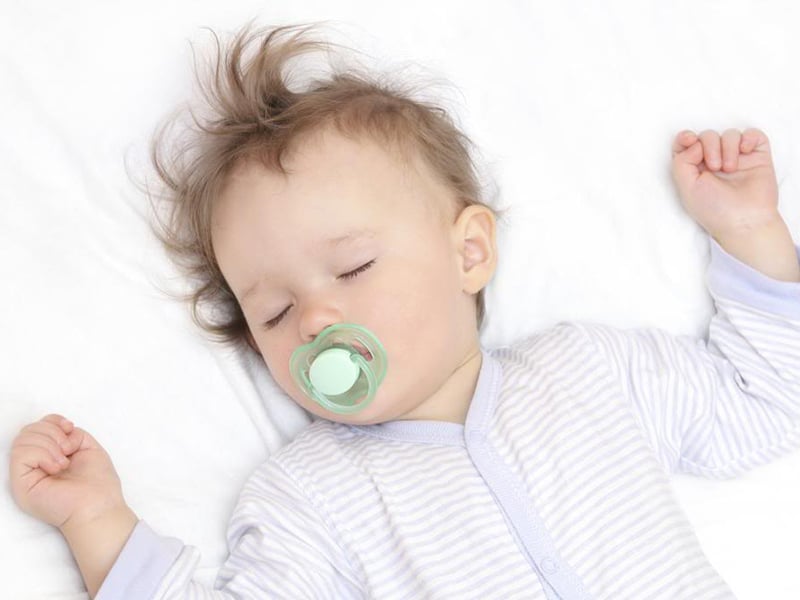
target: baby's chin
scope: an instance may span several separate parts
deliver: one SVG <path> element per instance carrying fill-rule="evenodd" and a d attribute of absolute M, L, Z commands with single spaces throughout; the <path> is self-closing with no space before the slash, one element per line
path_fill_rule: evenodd
<path fill-rule="evenodd" d="M 381 407 L 376 406 L 377 398 L 370 405 L 357 413 L 344 415 L 330 412 L 321 408 L 316 414 L 328 420 L 345 424 L 354 425 L 374 425 L 397 419 L 397 415 L 387 413 L 385 409 L 381 411 Z"/>
<path fill-rule="evenodd" d="M 334 422 L 352 425 L 374 425 L 403 418 L 400 410 L 391 404 L 392 401 L 379 391 L 375 398 L 367 407 L 353 414 L 341 414 L 329 411 L 308 398 L 304 398 L 302 402 L 296 402 L 317 417 Z"/>

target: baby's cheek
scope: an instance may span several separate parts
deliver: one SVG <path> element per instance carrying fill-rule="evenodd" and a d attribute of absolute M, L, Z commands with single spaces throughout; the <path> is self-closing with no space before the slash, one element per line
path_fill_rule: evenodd
<path fill-rule="evenodd" d="M 265 364 L 271 376 L 277 385 L 285 392 L 291 394 L 292 392 L 292 381 L 289 370 L 289 364 L 290 354 L 267 350 L 262 356 Z"/>

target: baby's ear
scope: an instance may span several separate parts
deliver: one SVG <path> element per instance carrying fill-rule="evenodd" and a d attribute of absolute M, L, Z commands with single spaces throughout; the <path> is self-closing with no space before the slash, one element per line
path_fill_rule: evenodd
<path fill-rule="evenodd" d="M 496 222 L 494 214 L 488 207 L 478 204 L 474 204 L 464 208 L 456 219 L 453 228 L 454 241 L 460 258 L 460 264 L 462 273 L 463 291 L 469 294 L 476 294 L 488 284 L 494 274 L 497 259 L 496 238 Z"/>

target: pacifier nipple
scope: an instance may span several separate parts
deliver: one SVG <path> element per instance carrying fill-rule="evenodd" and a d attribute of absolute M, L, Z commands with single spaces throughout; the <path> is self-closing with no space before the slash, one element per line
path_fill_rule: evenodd
<path fill-rule="evenodd" d="M 360 411 L 373 400 L 378 387 L 385 375 L 387 363 L 385 350 L 376 337 L 366 328 L 352 324 L 337 324 L 324 329 L 312 342 L 296 349 L 290 360 L 290 369 L 293 377 L 305 394 L 328 410 L 341 414 L 350 414 Z"/>

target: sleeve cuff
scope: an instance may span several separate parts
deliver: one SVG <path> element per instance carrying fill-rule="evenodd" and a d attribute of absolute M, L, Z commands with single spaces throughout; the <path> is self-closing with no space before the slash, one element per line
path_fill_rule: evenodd
<path fill-rule="evenodd" d="M 139 521 L 98 592 L 95 600 L 142 600 L 152 598 L 162 580 L 183 549 L 183 544 L 177 539 L 158 536 L 144 521 Z"/>
<path fill-rule="evenodd" d="M 711 257 L 706 280 L 712 296 L 729 299 L 795 320 L 800 320 L 800 282 L 789 282 L 774 280 L 740 261 L 725 251 L 713 238 L 709 238 L 711 249 Z M 799 260 L 800 260 L 800 246 L 794 246 Z"/>

